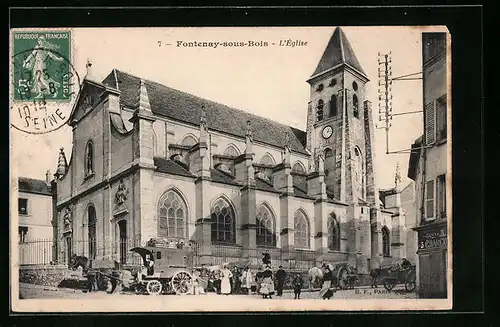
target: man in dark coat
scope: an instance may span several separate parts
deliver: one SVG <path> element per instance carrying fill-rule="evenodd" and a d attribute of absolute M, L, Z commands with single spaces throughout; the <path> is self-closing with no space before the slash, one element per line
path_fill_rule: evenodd
<path fill-rule="evenodd" d="M 282 266 L 280 265 L 275 275 L 275 276 L 277 283 L 276 289 L 277 291 L 277 296 L 282 296 L 283 292 L 284 282 L 285 284 L 286 273 Z"/>

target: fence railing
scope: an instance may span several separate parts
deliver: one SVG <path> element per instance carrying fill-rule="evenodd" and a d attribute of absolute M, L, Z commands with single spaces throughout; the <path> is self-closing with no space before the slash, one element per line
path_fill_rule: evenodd
<path fill-rule="evenodd" d="M 53 243 L 52 239 L 38 239 L 19 243 L 19 265 L 43 265 L 50 264 L 53 260 Z"/>
<path fill-rule="evenodd" d="M 126 265 L 138 266 L 142 265 L 142 258 L 136 253 L 129 251 L 134 247 L 139 246 L 132 240 L 122 240 L 116 245 L 112 246 L 112 249 L 105 249 L 99 242 L 91 241 L 72 241 L 69 245 L 66 240 L 59 242 L 57 249 L 57 256 L 53 256 L 54 247 L 52 239 L 44 239 L 19 243 L 19 265 L 42 264 L 50 264 L 55 257 L 58 264 L 68 264 L 71 254 L 82 255 L 92 259 L 116 260 Z M 192 265 L 199 266 L 201 262 L 210 265 L 222 265 L 230 262 L 237 261 L 243 258 L 251 260 L 251 266 L 256 268 L 262 264 L 263 253 L 268 252 L 273 266 L 282 266 L 286 269 L 290 269 L 305 270 L 317 265 L 315 251 L 263 247 L 247 248 L 235 245 L 216 244 L 212 244 L 207 252 L 201 245 L 192 245 Z"/>

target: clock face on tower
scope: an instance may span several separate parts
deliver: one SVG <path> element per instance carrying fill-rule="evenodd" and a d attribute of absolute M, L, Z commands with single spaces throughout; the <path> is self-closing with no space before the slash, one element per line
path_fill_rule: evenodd
<path fill-rule="evenodd" d="M 325 126 L 322 132 L 322 135 L 324 139 L 327 139 L 331 137 L 333 133 L 333 130 L 331 126 Z"/>

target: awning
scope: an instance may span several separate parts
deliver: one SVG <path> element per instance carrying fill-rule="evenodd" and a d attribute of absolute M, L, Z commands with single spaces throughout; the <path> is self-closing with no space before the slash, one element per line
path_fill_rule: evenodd
<path fill-rule="evenodd" d="M 153 255 L 151 251 L 145 248 L 141 247 L 135 247 L 129 250 L 132 252 L 138 253 L 141 256 L 143 260 L 143 264 L 146 265 L 146 255 L 149 255 L 152 261 L 154 259 Z"/>

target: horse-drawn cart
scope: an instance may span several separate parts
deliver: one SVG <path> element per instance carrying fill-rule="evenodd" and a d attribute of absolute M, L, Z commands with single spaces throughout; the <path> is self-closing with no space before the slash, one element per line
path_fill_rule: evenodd
<path fill-rule="evenodd" d="M 390 266 L 392 267 L 379 268 L 379 274 L 378 279 L 384 286 L 387 291 L 391 291 L 396 285 L 400 284 L 404 284 L 406 292 L 414 292 L 416 285 L 416 270 L 415 266 L 411 266 L 407 268 L 403 268 L 399 266 Z"/>
<path fill-rule="evenodd" d="M 137 281 L 135 285 L 135 289 L 136 293 L 146 292 L 151 295 L 167 294 L 174 293 L 180 295 L 184 295 L 190 293 L 193 281 L 192 270 L 192 251 L 188 249 L 165 248 L 159 247 L 136 247 L 129 250 L 138 254 L 142 257 L 144 268 L 137 273 Z"/>

